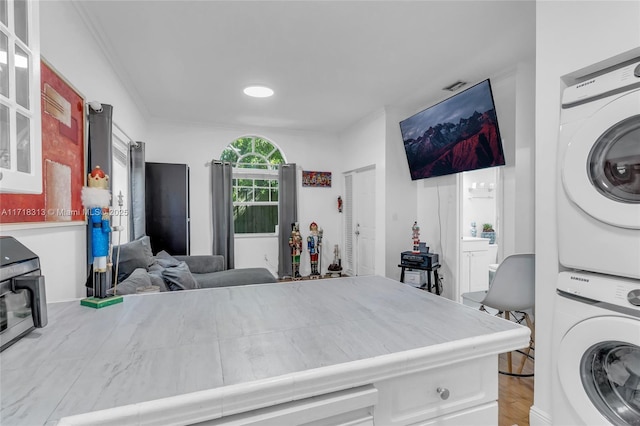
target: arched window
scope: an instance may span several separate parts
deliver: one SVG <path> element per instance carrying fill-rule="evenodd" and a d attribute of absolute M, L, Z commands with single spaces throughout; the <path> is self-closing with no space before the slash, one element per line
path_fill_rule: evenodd
<path fill-rule="evenodd" d="M 233 164 L 233 189 L 234 225 L 236 234 L 275 234 L 278 221 L 278 166 L 286 162 L 284 156 L 275 144 L 264 138 L 255 136 L 247 136 L 235 140 L 224 149 L 221 156 L 221 160 Z"/>

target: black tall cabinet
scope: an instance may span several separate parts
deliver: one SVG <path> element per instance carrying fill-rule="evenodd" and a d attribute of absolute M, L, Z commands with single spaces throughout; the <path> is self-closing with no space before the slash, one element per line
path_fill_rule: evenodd
<path fill-rule="evenodd" d="M 145 171 L 146 234 L 150 237 L 153 254 L 164 250 L 172 255 L 190 255 L 190 223 L 189 200 L 189 167 L 185 164 L 145 162 Z"/>

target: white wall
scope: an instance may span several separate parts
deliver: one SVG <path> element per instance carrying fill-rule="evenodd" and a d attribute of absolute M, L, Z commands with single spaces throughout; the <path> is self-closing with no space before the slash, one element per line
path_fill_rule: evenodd
<path fill-rule="evenodd" d="M 401 271 L 398 266 L 401 252 L 412 249 L 412 225 L 416 220 L 421 229 L 420 240 L 428 245 L 432 244 L 434 240 L 428 238 L 428 222 L 422 221 L 418 210 L 417 183 L 411 180 L 409 169 L 399 124 L 400 121 L 412 114 L 405 109 L 397 106 L 386 108 L 386 188 L 386 213 L 385 232 L 386 236 L 385 249 L 386 276 L 394 279 L 399 280 Z"/>
<path fill-rule="evenodd" d="M 513 225 L 513 246 L 503 244 L 509 251 L 502 251 L 502 259 L 506 254 L 519 253 L 531 253 L 535 252 L 535 135 L 535 75 L 535 64 L 533 59 L 529 62 L 518 63 L 515 91 L 516 95 L 515 104 L 515 160 L 517 165 L 514 175 L 515 181 L 513 211 L 503 210 L 503 218 L 511 217 L 515 219 Z M 503 225 L 508 226 L 508 221 L 503 220 Z"/>
<path fill-rule="evenodd" d="M 371 166 L 375 166 L 376 191 L 375 198 L 376 209 L 375 214 L 376 232 L 375 271 L 376 275 L 385 275 L 386 238 L 385 229 L 387 225 L 385 206 L 387 202 L 385 191 L 386 185 L 385 181 L 386 167 L 385 143 L 386 115 L 385 110 L 378 110 L 354 124 L 339 135 L 340 157 L 339 163 L 343 173 Z M 341 188 L 344 188 L 343 176 L 340 176 L 341 181 Z"/>
<path fill-rule="evenodd" d="M 516 192 L 516 170 L 520 168 L 516 156 L 517 146 L 520 142 L 516 137 L 516 99 L 520 96 L 516 91 L 517 66 L 491 78 L 492 88 L 505 157 L 505 166 L 500 167 L 501 180 L 497 187 L 496 195 L 498 206 L 496 223 L 497 241 L 499 253 L 498 258 L 502 259 L 505 253 L 509 254 L 514 252 L 515 240 L 517 236 L 515 212 L 517 203 Z M 533 115 L 529 115 L 528 119 L 533 122 Z M 529 215 L 531 221 L 533 220 L 531 211 Z M 528 195 L 532 197 L 533 193 Z"/>
<path fill-rule="evenodd" d="M 537 5 L 536 18 L 537 43 L 535 128 L 536 210 L 535 236 L 536 254 L 536 358 L 534 400 L 531 416 L 531 425 L 553 424 L 550 414 L 551 402 L 555 392 L 550 383 L 553 370 L 550 360 L 554 349 L 550 343 L 552 329 L 555 283 L 559 269 L 558 261 L 556 213 L 556 193 L 557 175 L 555 167 L 558 136 L 561 92 L 571 81 L 562 82 L 561 77 L 595 64 L 589 71 L 604 68 L 629 57 L 625 52 L 636 49 L 635 55 L 640 55 L 640 1 L 588 1 L 556 2 L 538 1 Z"/>
<path fill-rule="evenodd" d="M 153 122 L 146 143 L 146 160 L 153 162 L 182 163 L 190 166 L 191 254 L 211 254 L 212 241 L 209 174 L 207 163 L 214 159 L 218 159 L 226 146 L 239 137 L 253 135 L 264 137 L 278 146 L 288 162 L 298 164 L 298 218 L 303 239 L 309 234 L 309 224 L 314 220 L 323 230 L 322 268 L 324 272 L 332 260 L 334 243 L 342 245 L 341 217 L 337 210 L 337 198 L 342 190 L 341 167 L 343 152 L 338 143 L 338 139 L 333 135 L 310 132 L 274 130 L 267 128 L 251 128 L 213 127 L 183 123 Z M 277 237 L 253 237 L 237 236 L 235 240 L 235 267 L 265 267 L 277 275 L 278 257 Z M 302 170 L 332 172 L 332 188 L 301 187 Z M 301 275 L 307 275 L 311 272 L 306 245 L 301 261 Z M 288 230 L 291 224 L 285 224 Z"/>
<path fill-rule="evenodd" d="M 89 101 L 94 100 L 114 106 L 113 119 L 133 138 L 144 138 L 146 131 L 144 117 L 114 72 L 109 62 L 101 53 L 100 48 L 90 32 L 84 24 L 72 2 L 48 2 L 42 1 L 40 8 L 41 55 Z M 40 257 L 42 269 L 46 284 L 47 300 L 52 302 L 86 296 L 84 285 L 86 278 L 86 231 L 83 225 L 57 226 L 43 228 L 7 226 L 0 227 L 0 234 L 13 236 L 28 247 Z"/>

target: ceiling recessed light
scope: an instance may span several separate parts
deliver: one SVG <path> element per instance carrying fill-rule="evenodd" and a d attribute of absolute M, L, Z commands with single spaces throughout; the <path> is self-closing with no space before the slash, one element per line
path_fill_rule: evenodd
<path fill-rule="evenodd" d="M 274 91 L 268 87 L 264 86 L 248 86 L 250 87 L 246 87 L 243 91 L 246 95 L 253 97 L 263 98 L 272 96 L 274 93 Z"/>

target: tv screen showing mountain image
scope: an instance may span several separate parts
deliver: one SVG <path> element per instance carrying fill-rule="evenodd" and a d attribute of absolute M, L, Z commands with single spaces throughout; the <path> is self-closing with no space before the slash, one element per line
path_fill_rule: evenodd
<path fill-rule="evenodd" d="M 488 79 L 400 122 L 400 127 L 412 180 L 415 180 L 472 170 L 504 165 L 505 160 L 490 83 Z"/>

